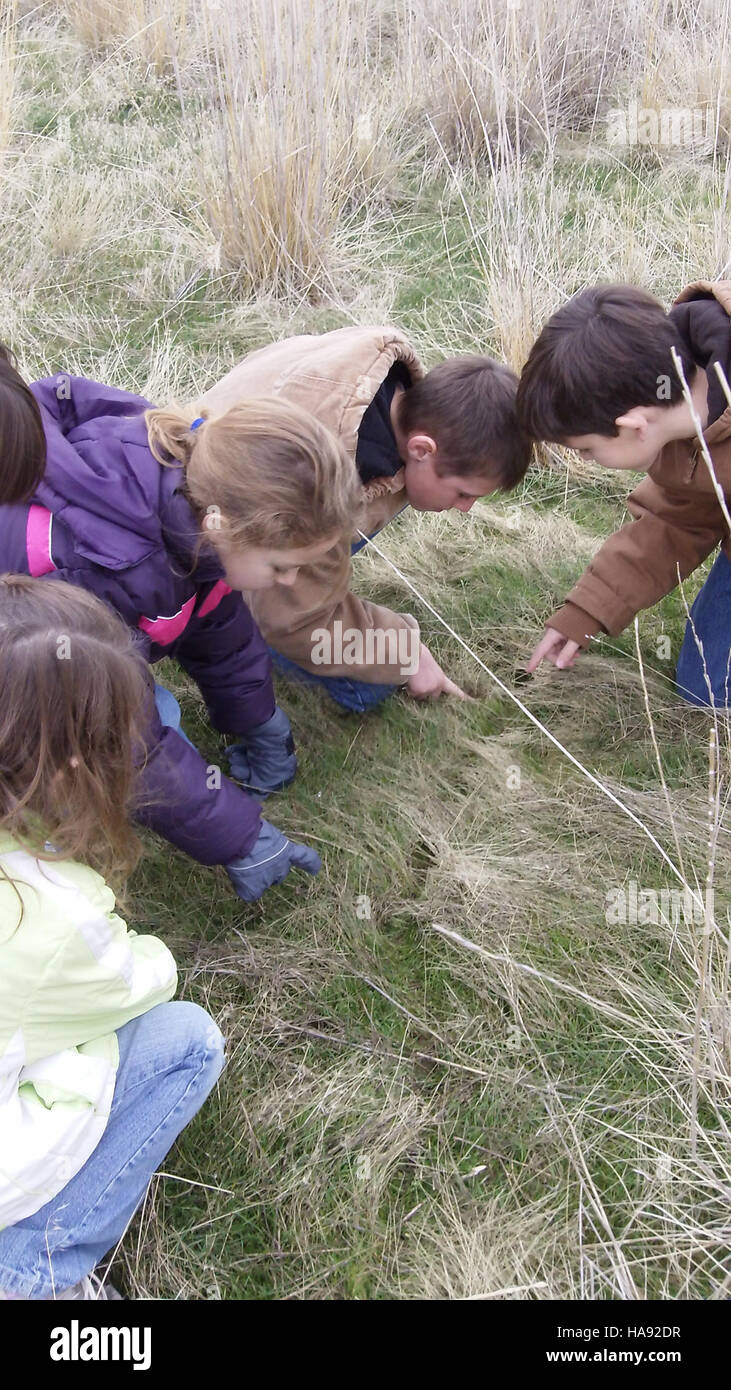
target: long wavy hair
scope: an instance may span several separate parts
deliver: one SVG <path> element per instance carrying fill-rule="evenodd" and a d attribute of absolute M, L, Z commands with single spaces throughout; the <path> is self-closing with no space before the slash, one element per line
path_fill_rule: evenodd
<path fill-rule="evenodd" d="M 72 858 L 95 867 L 118 893 L 142 852 L 140 842 L 130 823 L 138 768 L 144 760 L 143 704 L 149 693 L 149 678 L 126 625 L 95 596 L 64 582 L 0 575 L 0 826 L 37 858 Z"/>

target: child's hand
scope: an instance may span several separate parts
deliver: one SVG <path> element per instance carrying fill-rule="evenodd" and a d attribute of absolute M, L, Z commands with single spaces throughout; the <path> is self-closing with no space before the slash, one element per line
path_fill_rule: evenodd
<path fill-rule="evenodd" d="M 576 655 L 581 651 L 580 644 L 575 641 L 567 639 L 563 634 L 554 629 L 548 627 L 543 637 L 534 650 L 526 667 L 527 672 L 531 673 L 535 671 L 545 657 L 560 670 L 574 667 Z"/>
<path fill-rule="evenodd" d="M 423 642 L 420 646 L 420 652 L 418 669 L 409 679 L 406 686 L 407 691 L 413 698 L 420 699 L 438 698 L 442 694 L 450 695 L 465 700 L 471 699 L 456 684 L 449 679 L 433 657 Z"/>
<path fill-rule="evenodd" d="M 283 881 L 295 866 L 314 876 L 323 867 L 318 853 L 305 845 L 290 841 L 284 834 L 266 820 L 262 819 L 259 837 L 248 855 L 225 866 L 228 874 L 239 897 L 248 902 L 257 901 L 268 888 Z"/>
<path fill-rule="evenodd" d="M 297 762 L 289 719 L 277 705 L 274 715 L 266 722 L 250 730 L 236 743 L 226 749 L 229 759 L 231 777 L 242 785 L 246 790 L 265 797 L 274 791 L 281 790 L 292 782 L 296 774 Z"/>

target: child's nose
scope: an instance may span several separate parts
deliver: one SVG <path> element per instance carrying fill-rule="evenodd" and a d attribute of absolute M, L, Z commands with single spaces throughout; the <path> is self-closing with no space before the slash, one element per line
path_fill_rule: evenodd
<path fill-rule="evenodd" d="M 297 568 L 292 570 L 279 574 L 276 581 L 279 584 L 290 587 L 295 583 L 298 572 Z"/>
<path fill-rule="evenodd" d="M 464 499 L 456 503 L 456 509 L 457 509 L 464 513 L 468 512 L 472 507 L 476 499 L 472 498 L 470 499 Z"/>

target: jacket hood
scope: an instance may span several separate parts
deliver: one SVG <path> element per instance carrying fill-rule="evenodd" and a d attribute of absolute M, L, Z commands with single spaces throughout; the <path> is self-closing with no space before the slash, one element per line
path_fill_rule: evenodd
<path fill-rule="evenodd" d="M 669 317 L 681 334 L 697 365 L 707 370 L 708 384 L 709 424 L 718 420 L 729 407 L 720 382 L 713 368 L 714 362 L 719 362 L 727 378 L 731 382 L 731 281 L 712 282 L 700 281 L 686 288 L 670 310 Z"/>
<path fill-rule="evenodd" d="M 47 469 L 33 499 L 50 510 L 70 530 L 78 554 L 110 570 L 131 567 L 146 558 L 162 544 L 164 519 L 172 512 L 175 528 L 190 531 L 193 518 L 187 502 L 176 506 L 175 494 L 183 482 L 181 465 L 161 466 L 150 451 L 143 412 L 150 404 L 142 399 L 80 378 L 70 378 L 67 394 L 58 399 L 56 380 L 33 383 L 31 387 L 40 405 L 47 441 Z"/>
<path fill-rule="evenodd" d="M 279 395 L 311 412 L 337 436 L 351 459 L 355 459 L 359 429 L 364 415 L 393 366 L 400 361 L 414 382 L 424 376 L 424 370 L 411 344 L 399 329 L 387 325 L 343 328 L 319 335 L 303 335 L 273 343 L 250 354 L 193 404 L 197 412 L 203 409 L 219 414 L 247 397 L 258 395 Z"/>

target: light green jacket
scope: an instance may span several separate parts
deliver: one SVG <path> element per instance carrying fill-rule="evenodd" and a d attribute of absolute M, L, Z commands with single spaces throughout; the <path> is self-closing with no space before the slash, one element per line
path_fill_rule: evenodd
<path fill-rule="evenodd" d="M 114 895 L 94 870 L 74 862 L 38 860 L 25 852 L 8 835 L 0 838 L 0 929 L 0 1230 L 32 1214 L 59 1192 L 89 1158 L 104 1132 L 111 1104 L 119 1058 L 116 1029 L 174 995 L 177 983 L 175 961 L 166 946 L 154 937 L 133 933 L 116 913 Z"/>

